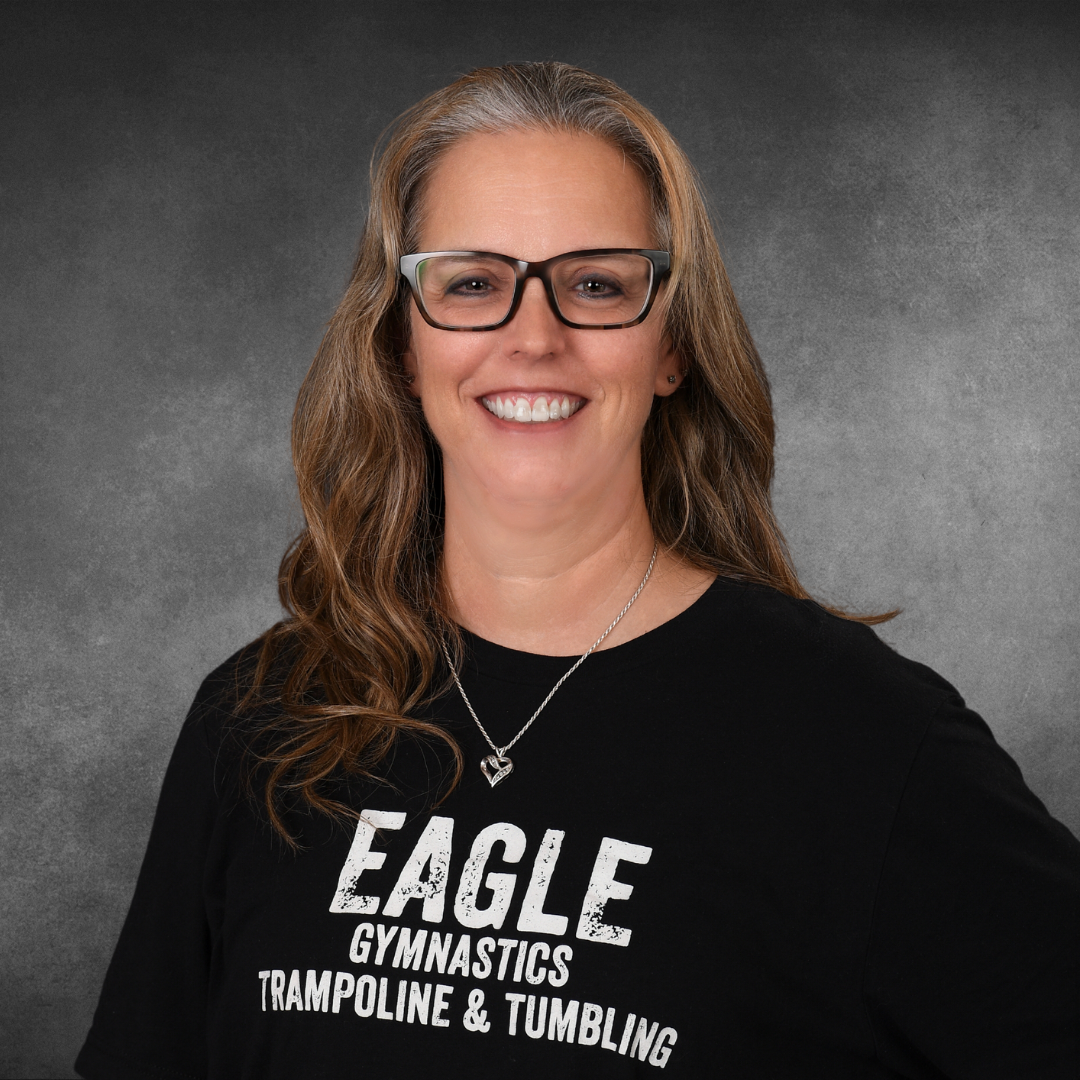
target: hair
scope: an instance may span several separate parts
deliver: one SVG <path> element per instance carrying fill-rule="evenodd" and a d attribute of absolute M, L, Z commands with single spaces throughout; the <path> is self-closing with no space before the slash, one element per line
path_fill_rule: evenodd
<path fill-rule="evenodd" d="M 683 385 L 671 396 L 657 397 L 642 434 L 642 482 L 652 528 L 660 546 L 701 571 L 774 588 L 794 598 L 808 598 L 794 570 L 769 498 L 774 469 L 774 427 L 768 379 L 729 283 L 695 171 L 667 129 L 638 101 L 607 79 L 562 63 L 538 61 L 477 69 L 427 97 L 398 117 L 372 159 L 370 206 L 350 284 L 330 323 L 299 394 L 293 421 L 292 451 L 306 526 L 284 556 L 279 573 L 280 599 L 289 616 L 263 635 L 247 704 L 273 702 L 260 738 L 261 798 L 274 828 L 292 845 L 280 808 L 286 794 L 333 818 L 356 813 L 326 793 L 326 781 L 341 772 L 377 779 L 379 766 L 400 734 L 439 739 L 453 757 L 446 794 L 461 777 L 461 752 L 445 729 L 411 715 L 447 687 L 440 642 L 461 643 L 440 582 L 443 523 L 441 454 L 408 388 L 401 358 L 408 339 L 409 293 L 397 270 L 400 255 L 416 250 L 425 184 L 447 148 L 471 134 L 520 130 L 585 133 L 616 147 L 639 170 L 650 199 L 657 245 L 673 254 L 663 313 L 666 334 L 687 372 Z M 886 615 L 848 617 L 872 624 Z"/>

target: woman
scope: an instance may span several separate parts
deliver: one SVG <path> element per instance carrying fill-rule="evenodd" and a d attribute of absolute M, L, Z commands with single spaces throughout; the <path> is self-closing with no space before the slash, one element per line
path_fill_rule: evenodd
<path fill-rule="evenodd" d="M 773 427 L 765 375 L 729 287 L 690 166 L 659 121 L 610 82 L 551 62 L 475 71 L 404 115 L 376 164 L 369 216 L 352 281 L 300 393 L 293 444 L 307 527 L 283 562 L 280 591 L 290 617 L 204 682 L 171 762 L 139 884 L 78 1069 L 86 1076 L 631 1076 L 665 1069 L 678 1076 L 1074 1077 L 1080 1054 L 1080 844 L 1043 809 L 983 724 L 941 678 L 891 653 L 863 623 L 813 604 L 799 585 L 769 506 Z"/>

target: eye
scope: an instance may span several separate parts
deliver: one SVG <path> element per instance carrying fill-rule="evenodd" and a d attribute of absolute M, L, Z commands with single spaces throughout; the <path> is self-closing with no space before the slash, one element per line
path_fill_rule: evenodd
<path fill-rule="evenodd" d="M 482 295 L 492 289 L 491 283 L 488 279 L 474 275 L 466 275 L 450 283 L 446 290 L 447 293 L 461 296 L 474 295 Z"/>
<path fill-rule="evenodd" d="M 590 298 L 607 298 L 621 295 L 623 291 L 618 281 L 610 277 L 593 273 L 583 275 L 573 284 L 573 290 L 582 296 Z"/>

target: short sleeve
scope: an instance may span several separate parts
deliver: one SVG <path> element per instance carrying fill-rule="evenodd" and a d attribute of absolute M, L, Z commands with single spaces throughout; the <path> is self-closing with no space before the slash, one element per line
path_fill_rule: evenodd
<path fill-rule="evenodd" d="M 911 771 L 891 835 L 875 907 L 864 986 L 868 1012 L 880 1059 L 903 1076 L 982 1080 L 1075 1080 L 1080 1074 L 1080 845 L 1065 826 L 1053 819 L 1024 782 L 1017 764 L 998 746 L 986 724 L 954 698 L 941 706 L 928 728 Z"/>
<path fill-rule="evenodd" d="M 149 1078 L 191 1080 L 207 1075 L 206 1017 L 211 941 L 203 888 L 207 855 L 217 816 L 213 755 L 207 741 L 205 700 L 210 690 L 205 683 L 183 728 L 167 768 L 147 848 L 132 902 L 105 979 L 91 1029 L 74 1067 L 87 1080 L 142 1080 Z"/>

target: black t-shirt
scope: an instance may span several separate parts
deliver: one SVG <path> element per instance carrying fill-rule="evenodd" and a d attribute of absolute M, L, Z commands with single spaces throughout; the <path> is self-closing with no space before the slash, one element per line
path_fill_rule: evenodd
<path fill-rule="evenodd" d="M 869 630 L 771 590 L 718 581 L 690 609 L 647 635 L 588 657 L 512 752 L 514 773 L 493 789 L 477 767 L 488 749 L 456 692 L 435 703 L 432 715 L 452 731 L 465 753 L 465 778 L 443 804 L 432 807 L 449 759 L 432 740 L 401 738 L 387 767 L 391 784 L 341 783 L 364 820 L 337 827 L 318 815 L 293 813 L 305 850 L 288 853 L 236 787 L 238 746 L 224 702 L 235 697 L 236 664 L 226 664 L 203 684 L 168 769 L 144 864 L 78 1070 L 88 1078 L 445 1077 L 764 1077 L 1069 1078 L 1080 1076 L 1080 845 L 1025 786 L 1017 767 L 949 685 L 925 667 L 900 658 Z M 496 743 L 510 740 L 571 661 L 515 652 L 470 636 L 462 683 Z"/>

